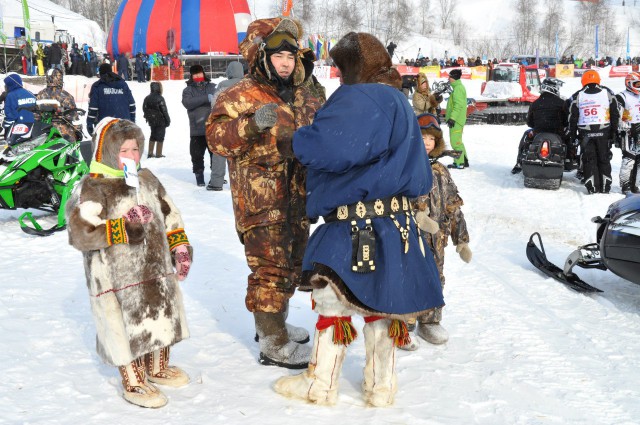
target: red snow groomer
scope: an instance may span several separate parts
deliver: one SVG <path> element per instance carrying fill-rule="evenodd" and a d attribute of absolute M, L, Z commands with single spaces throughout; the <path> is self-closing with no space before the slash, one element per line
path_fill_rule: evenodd
<path fill-rule="evenodd" d="M 487 81 L 482 84 L 480 96 L 474 99 L 475 111 L 469 111 L 470 122 L 480 122 L 490 124 L 511 124 L 516 125 L 525 124 L 529 107 L 540 95 L 540 79 L 537 65 L 526 66 L 515 63 L 500 63 L 488 70 Z"/>

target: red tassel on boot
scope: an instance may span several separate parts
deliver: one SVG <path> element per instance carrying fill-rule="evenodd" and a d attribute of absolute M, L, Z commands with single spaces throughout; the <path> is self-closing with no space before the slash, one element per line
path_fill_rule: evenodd
<path fill-rule="evenodd" d="M 357 332 L 351 321 L 351 316 L 344 316 L 340 317 L 336 316 L 331 316 L 327 317 L 319 315 L 316 327 L 317 330 L 324 330 L 334 325 L 333 343 L 337 345 L 343 345 L 348 346 L 357 336 Z"/>

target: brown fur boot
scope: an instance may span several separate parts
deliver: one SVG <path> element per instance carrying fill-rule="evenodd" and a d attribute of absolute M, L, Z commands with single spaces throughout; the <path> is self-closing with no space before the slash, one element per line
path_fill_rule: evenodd
<path fill-rule="evenodd" d="M 155 141 L 149 141 L 148 154 L 147 158 L 153 158 L 154 156 L 154 147 L 156 143 Z"/>

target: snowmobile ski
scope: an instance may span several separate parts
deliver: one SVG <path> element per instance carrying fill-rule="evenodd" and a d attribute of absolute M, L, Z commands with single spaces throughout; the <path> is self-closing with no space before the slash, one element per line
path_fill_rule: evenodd
<path fill-rule="evenodd" d="M 526 254 L 528 259 L 535 267 L 548 276 L 562 283 L 577 292 L 584 293 L 595 293 L 604 291 L 590 285 L 582 280 L 574 273 L 570 271 L 566 273 L 547 259 L 543 244 L 539 233 L 535 232 L 530 237 L 526 250 Z M 536 235 L 539 241 L 540 249 L 533 240 Z M 598 266 L 591 266 L 591 268 L 602 268 Z M 569 271 L 573 266 L 572 264 Z"/>
<path fill-rule="evenodd" d="M 33 216 L 31 212 L 24 212 L 19 218 L 19 223 L 21 228 L 25 233 L 36 236 L 49 236 L 55 233 L 66 229 L 66 225 L 62 224 L 61 226 L 59 223 L 48 229 L 44 229 L 36 220 Z M 29 222 L 25 222 L 26 219 Z"/>

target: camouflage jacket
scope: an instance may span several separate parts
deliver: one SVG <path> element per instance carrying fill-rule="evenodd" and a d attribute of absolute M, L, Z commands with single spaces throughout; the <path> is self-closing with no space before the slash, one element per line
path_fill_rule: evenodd
<path fill-rule="evenodd" d="M 459 196 L 457 188 L 446 167 L 439 162 L 432 161 L 433 185 L 431 192 L 416 199 L 413 204 L 415 210 L 424 210 L 428 207 L 430 211 L 429 216 L 435 221 L 439 223 L 440 229 L 435 235 L 427 234 L 426 239 L 436 258 L 444 256 L 444 248 L 447 244 L 450 235 L 454 245 L 469 242 L 469 236 L 465 219 L 461 209 L 463 202 L 462 198 Z"/>
<path fill-rule="evenodd" d="M 59 102 L 63 110 L 73 109 L 76 108 L 76 104 L 72 95 L 59 86 L 48 86 L 36 95 L 36 100 L 47 99 L 53 99 Z M 71 141 L 76 141 L 75 131 L 73 127 L 59 121 L 54 121 L 52 124 L 59 130 L 63 137 L 64 137 Z M 39 114 L 35 112 L 35 119 L 40 120 Z M 75 115 L 70 118 L 75 119 Z"/>
<path fill-rule="evenodd" d="M 249 75 L 235 85 L 221 92 L 206 123 L 206 136 L 210 150 L 228 159 L 229 172 L 237 230 L 242 233 L 256 226 L 261 226 L 299 219 L 305 215 L 305 171 L 293 154 L 291 144 L 294 131 L 303 126 L 310 125 L 320 102 L 305 85 L 295 87 L 295 98 L 292 104 L 285 103 L 278 95 L 274 87 L 263 79 Z M 270 102 L 278 105 L 276 126 L 261 133 L 252 118 L 256 110 Z"/>

